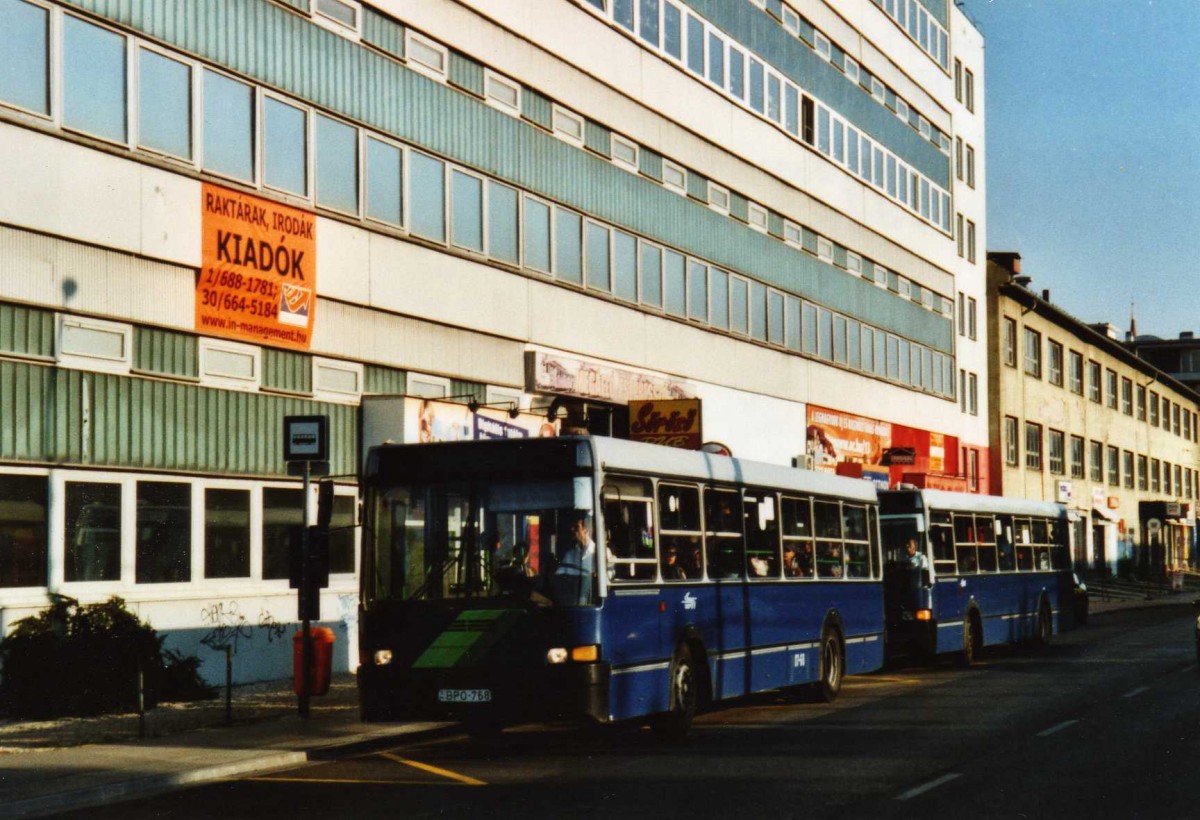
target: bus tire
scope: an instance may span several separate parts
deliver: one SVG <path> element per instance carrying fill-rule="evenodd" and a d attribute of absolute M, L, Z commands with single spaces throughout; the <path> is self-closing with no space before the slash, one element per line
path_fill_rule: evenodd
<path fill-rule="evenodd" d="M 1043 599 L 1039 609 L 1036 626 L 1035 639 L 1035 643 L 1039 646 L 1045 646 L 1050 643 L 1053 633 L 1053 624 L 1051 612 L 1047 602 Z"/>
<path fill-rule="evenodd" d="M 958 665 L 964 668 L 968 668 L 974 665 L 978 659 L 981 644 L 982 636 L 975 612 L 971 611 L 965 616 L 963 624 L 963 647 L 958 656 Z"/>
<path fill-rule="evenodd" d="M 687 644 L 681 643 L 676 649 L 670 666 L 669 677 L 669 702 L 668 711 L 659 716 L 654 725 L 656 732 L 665 739 L 676 741 L 683 739 L 689 730 L 694 718 L 699 700 L 699 680 L 690 649 Z"/>
<path fill-rule="evenodd" d="M 830 703 L 835 701 L 840 691 L 844 677 L 845 664 L 843 646 L 837 629 L 827 627 L 822 635 L 819 658 L 819 679 L 816 685 L 816 695 L 819 702 Z"/>

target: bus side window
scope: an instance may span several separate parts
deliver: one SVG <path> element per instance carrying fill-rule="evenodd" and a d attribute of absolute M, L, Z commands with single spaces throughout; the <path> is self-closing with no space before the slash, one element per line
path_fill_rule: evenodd
<path fill-rule="evenodd" d="M 871 573 L 870 548 L 868 541 L 867 507 L 843 503 L 843 516 L 846 559 L 846 577 L 855 578 L 869 578 Z"/>
<path fill-rule="evenodd" d="M 657 511 L 659 519 L 659 546 L 663 580 L 667 582 L 704 579 L 704 560 L 701 542 L 699 495 L 697 487 L 662 484 L 658 484 Z"/>
<path fill-rule="evenodd" d="M 1067 530 L 1063 521 L 1059 520 L 1050 521 L 1051 553 L 1051 565 L 1054 570 L 1070 569 L 1070 557 L 1066 534 Z"/>
<path fill-rule="evenodd" d="M 705 542 L 708 564 L 708 574 L 710 578 L 739 578 L 743 576 L 745 559 L 742 503 L 738 491 L 708 488 L 704 492 L 705 530 Z"/>
<path fill-rule="evenodd" d="M 1029 519 L 1014 519 L 1014 530 L 1016 543 L 1017 569 L 1023 571 L 1030 571 L 1034 569 L 1034 557 L 1031 539 L 1031 527 Z"/>
<path fill-rule="evenodd" d="M 933 549 L 935 572 L 939 575 L 953 575 L 956 571 L 956 563 L 952 530 L 950 526 L 940 525 L 933 525 L 930 529 L 929 536 Z"/>
<path fill-rule="evenodd" d="M 776 579 L 780 576 L 779 539 L 778 517 L 776 513 L 776 500 L 774 494 L 764 491 L 748 491 L 743 498 L 747 559 L 747 569 L 750 579 Z"/>
<path fill-rule="evenodd" d="M 814 529 L 818 540 L 816 546 L 816 560 L 818 577 L 827 578 L 840 578 L 845 575 L 843 563 L 844 557 L 842 553 L 842 522 L 839 502 L 814 500 Z"/>
<path fill-rule="evenodd" d="M 979 572 L 997 572 L 997 556 L 995 542 L 995 519 L 990 515 L 976 515 L 976 521 L 978 544 Z"/>
<path fill-rule="evenodd" d="M 998 524 L 996 530 L 999 571 L 1004 572 L 1012 571 L 1016 568 L 1014 549 L 1011 539 L 1011 535 L 1013 530 L 1011 517 L 1003 516 L 998 519 Z"/>
<path fill-rule="evenodd" d="M 613 583 L 652 580 L 656 577 L 654 548 L 651 512 L 651 503 L 648 499 L 618 501 L 606 499 L 604 508 L 607 554 L 609 565 L 609 578 Z"/>
<path fill-rule="evenodd" d="M 809 578 L 814 577 L 814 564 L 811 502 L 808 498 L 785 497 L 781 498 L 781 527 L 784 538 L 784 577 Z"/>

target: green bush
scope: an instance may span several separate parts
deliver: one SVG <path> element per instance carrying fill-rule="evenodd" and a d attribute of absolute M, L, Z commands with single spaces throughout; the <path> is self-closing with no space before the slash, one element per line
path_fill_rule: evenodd
<path fill-rule="evenodd" d="M 137 673 L 140 660 L 147 709 L 161 702 L 214 698 L 215 690 L 204 683 L 198 673 L 200 659 L 162 648 L 164 637 L 125 608 L 124 600 L 116 596 L 103 603 L 82 606 L 74 599 L 56 596 L 51 606 L 39 614 L 18 621 L 9 635 L 0 641 L 0 663 L 4 672 L 0 687 L 0 708 L 12 717 L 45 718 L 67 715 L 81 716 L 137 709 Z"/>

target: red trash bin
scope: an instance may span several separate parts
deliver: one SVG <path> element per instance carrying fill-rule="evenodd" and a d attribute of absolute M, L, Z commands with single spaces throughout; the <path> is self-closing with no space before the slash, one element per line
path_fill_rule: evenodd
<path fill-rule="evenodd" d="M 332 629 L 324 627 L 310 627 L 309 633 L 311 639 L 312 655 L 310 684 L 307 694 L 318 696 L 326 694 L 330 688 L 333 648 L 335 637 Z M 303 630 L 294 634 L 293 643 L 293 692 L 298 695 L 305 694 L 303 683 Z"/>

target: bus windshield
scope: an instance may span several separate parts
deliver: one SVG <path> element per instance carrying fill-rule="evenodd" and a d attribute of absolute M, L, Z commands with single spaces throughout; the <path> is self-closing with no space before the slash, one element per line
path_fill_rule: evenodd
<path fill-rule="evenodd" d="M 591 504 L 592 480 L 581 476 L 543 480 L 410 484 L 377 489 L 368 501 L 370 529 L 364 534 L 364 604 L 385 600 L 514 599 L 542 606 L 581 606 L 595 603 L 597 560 Z"/>

